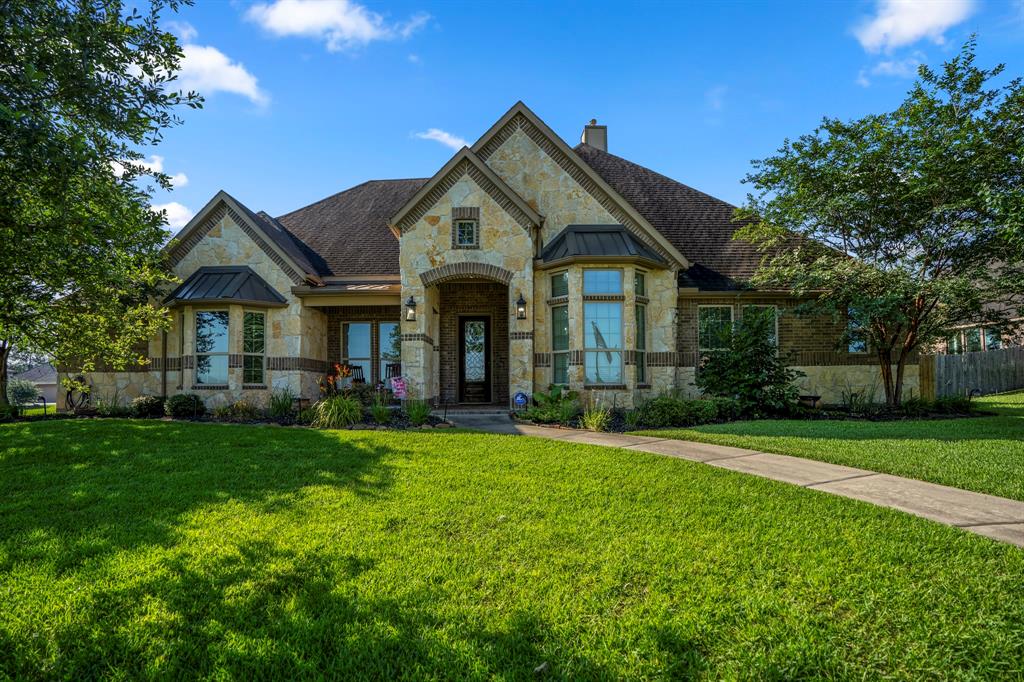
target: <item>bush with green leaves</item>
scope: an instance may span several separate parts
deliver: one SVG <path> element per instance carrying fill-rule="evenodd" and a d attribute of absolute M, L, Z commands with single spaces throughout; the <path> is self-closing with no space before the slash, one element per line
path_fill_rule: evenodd
<path fill-rule="evenodd" d="M 659 428 L 685 425 L 688 412 L 684 401 L 667 395 L 663 395 L 645 401 L 639 409 L 639 422 L 643 425 L 648 427 Z"/>
<path fill-rule="evenodd" d="M 705 399 L 714 404 L 716 411 L 716 418 L 720 421 L 734 421 L 740 419 L 744 416 L 742 407 L 739 401 L 732 398 L 722 397 L 715 397 Z"/>
<path fill-rule="evenodd" d="M 728 338 L 726 348 L 709 352 L 702 357 L 695 383 L 705 396 L 734 398 L 744 412 L 769 413 L 785 412 L 796 400 L 800 392 L 793 382 L 803 373 L 789 367 L 779 353 L 774 337 L 775 319 L 762 316 L 749 316 L 735 326 Z"/>
<path fill-rule="evenodd" d="M 347 428 L 361 421 L 363 414 L 363 407 L 361 403 L 355 396 L 336 395 L 323 398 L 313 406 L 314 416 L 312 425 L 318 428 L 334 429 Z"/>
<path fill-rule="evenodd" d="M 244 399 L 240 399 L 235 402 L 215 407 L 212 414 L 217 419 L 226 421 L 242 423 L 256 421 L 260 419 L 264 416 L 264 411 L 261 406 L 252 400 Z"/>
<path fill-rule="evenodd" d="M 34 403 L 38 398 L 39 392 L 35 384 L 30 381 L 22 379 L 10 379 L 7 385 L 7 397 L 10 405 L 19 408 Z"/>
<path fill-rule="evenodd" d="M 164 398 L 157 396 L 139 396 L 130 403 L 128 409 L 130 416 L 137 418 L 147 418 L 160 417 L 165 414 L 164 403 Z"/>
<path fill-rule="evenodd" d="M 568 424 L 580 411 L 580 407 L 577 392 L 568 390 L 559 385 L 551 384 L 547 391 L 539 391 L 534 394 L 533 399 L 535 404 L 526 410 L 522 415 L 527 419 L 540 423 L 555 423 Z"/>
<path fill-rule="evenodd" d="M 419 426 L 426 423 L 431 413 L 431 406 L 426 400 L 410 399 L 405 402 L 405 410 L 411 422 L 414 426 Z"/>
<path fill-rule="evenodd" d="M 295 394 L 288 388 L 283 388 L 274 391 L 270 397 L 269 410 L 270 416 L 277 419 L 286 419 L 292 417 L 295 411 L 294 403 L 295 399 Z"/>
<path fill-rule="evenodd" d="M 185 394 L 179 394 L 169 397 L 165 402 L 164 408 L 167 415 L 177 419 L 185 419 L 197 417 L 204 415 L 206 411 L 205 405 L 198 395 L 187 393 Z"/>

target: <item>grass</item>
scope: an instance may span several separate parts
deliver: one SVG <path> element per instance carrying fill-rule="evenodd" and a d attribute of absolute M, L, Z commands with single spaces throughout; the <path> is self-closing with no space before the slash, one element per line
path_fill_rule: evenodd
<path fill-rule="evenodd" d="M 962 419 L 901 421 L 895 422 L 770 420 L 728 423 L 691 428 L 637 432 L 650 435 L 734 446 L 802 457 L 893 474 L 1024 501 L 1024 391 L 976 399 L 983 409 L 996 412 L 997 416 Z"/>
<path fill-rule="evenodd" d="M 555 678 L 1010 678 L 1024 670 L 1024 551 L 897 512 L 793 486 L 646 453 L 517 437 L 445 431 L 418 432 L 322 431 L 269 427 L 124 420 L 77 420 L 0 425 L 0 679 L 149 678 L 469 678 L 536 679 L 539 665 Z"/>
<path fill-rule="evenodd" d="M 56 413 L 56 404 L 49 403 L 44 406 L 28 407 L 23 410 L 23 416 L 36 416 L 51 415 Z"/>

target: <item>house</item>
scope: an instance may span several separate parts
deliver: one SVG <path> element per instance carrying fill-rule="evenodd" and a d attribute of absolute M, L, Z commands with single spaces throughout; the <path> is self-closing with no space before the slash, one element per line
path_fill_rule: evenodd
<path fill-rule="evenodd" d="M 58 372 L 50 363 L 43 363 L 27 370 L 11 376 L 10 380 L 22 380 L 29 381 L 35 385 L 40 399 L 51 405 L 57 403 Z"/>
<path fill-rule="evenodd" d="M 369 181 L 278 217 L 254 211 L 223 191 L 214 196 L 168 247 L 168 258 L 181 284 L 163 300 L 174 312 L 171 330 L 148 343 L 149 364 L 130 372 L 100 371 L 88 376 L 98 396 L 198 392 L 212 405 L 245 397 L 265 401 L 273 389 L 286 387 L 306 398 L 318 396 L 317 380 L 336 362 L 348 364 L 370 384 L 402 376 L 411 395 L 438 402 L 510 405 L 518 393 L 528 396 L 557 382 L 611 405 L 630 406 L 640 398 L 676 389 L 691 394 L 699 357 L 718 343 L 717 331 L 750 314 L 774 317 L 778 347 L 806 374 L 802 389 L 836 402 L 844 391 L 878 386 L 877 360 L 862 347 L 836 347 L 846 321 L 799 317 L 793 310 L 798 301 L 786 292 L 753 290 L 744 284 L 760 263 L 753 245 L 734 240 L 733 206 L 607 151 L 608 129 L 592 120 L 583 130 L 581 143 L 572 148 L 522 103 L 517 103 L 470 147 L 463 148 L 430 178 Z M 908 370 L 907 391 L 917 389 L 917 366 Z"/>

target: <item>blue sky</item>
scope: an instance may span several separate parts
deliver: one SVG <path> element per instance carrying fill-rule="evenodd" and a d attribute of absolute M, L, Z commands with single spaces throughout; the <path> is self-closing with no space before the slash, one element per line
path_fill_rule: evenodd
<path fill-rule="evenodd" d="M 177 179 L 174 192 L 157 192 L 153 204 L 167 207 L 171 226 L 177 229 L 221 188 L 251 207 L 277 216 L 369 179 L 429 177 L 452 155 L 460 139 L 471 143 L 520 98 L 572 146 L 591 117 L 609 126 L 609 150 L 730 202 L 741 203 L 746 190 L 740 182 L 752 159 L 770 155 L 785 138 L 811 131 L 823 115 L 850 118 L 895 107 L 907 91 L 917 62 L 937 65 L 956 52 L 972 31 L 978 33 L 980 64 L 1007 63 L 1009 75 L 1024 75 L 1024 0 L 919 0 L 813 3 L 535 3 L 306 0 L 264 0 L 254 3 L 200 1 L 167 18 L 166 25 L 184 40 L 186 56 L 182 81 L 206 95 L 204 109 L 183 112 L 184 125 L 170 131 L 149 160 Z"/>

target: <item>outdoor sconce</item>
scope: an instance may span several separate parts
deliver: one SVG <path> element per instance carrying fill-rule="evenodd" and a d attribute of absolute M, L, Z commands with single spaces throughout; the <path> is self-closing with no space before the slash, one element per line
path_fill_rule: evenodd
<path fill-rule="evenodd" d="M 526 307 L 527 303 L 521 292 L 516 303 L 516 315 L 517 319 L 524 320 L 526 319 L 527 315 Z"/>
<path fill-rule="evenodd" d="M 416 303 L 414 298 L 411 295 L 406 302 L 406 321 L 416 321 Z"/>

